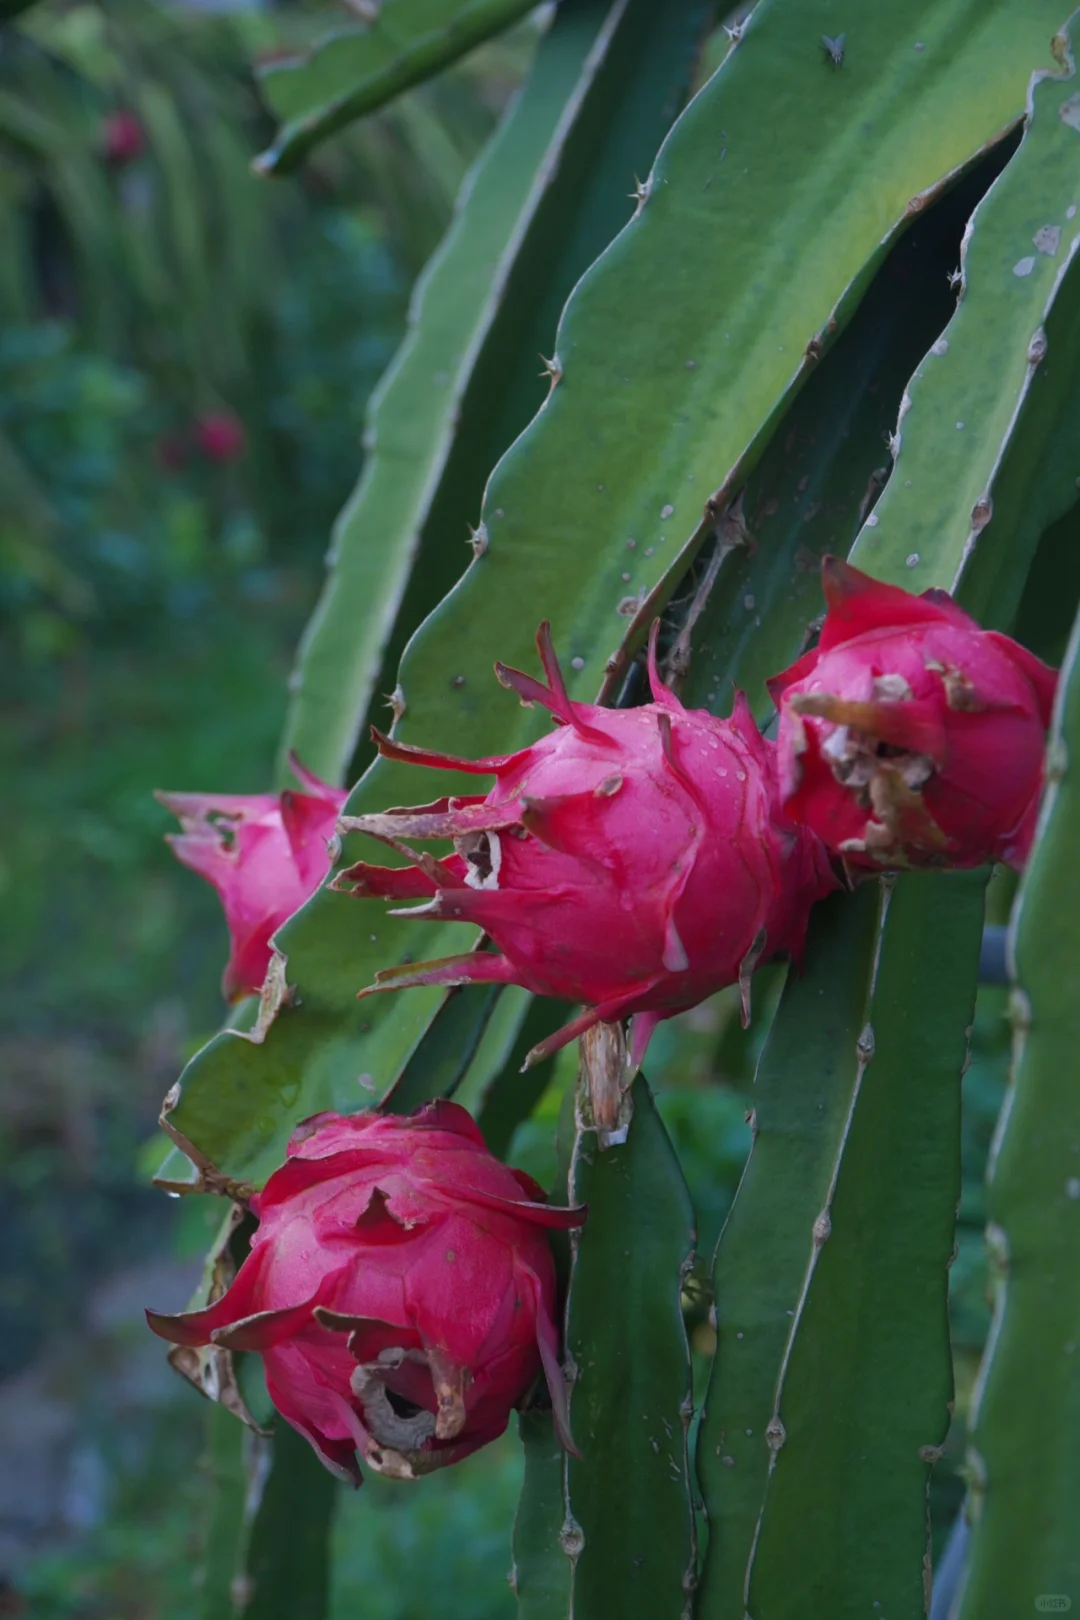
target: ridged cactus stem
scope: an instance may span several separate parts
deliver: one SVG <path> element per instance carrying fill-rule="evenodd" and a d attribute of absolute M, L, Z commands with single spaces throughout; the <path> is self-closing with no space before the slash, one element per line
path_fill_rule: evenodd
<path fill-rule="evenodd" d="M 1080 631 L 1078 620 L 1065 662 L 1048 756 L 1048 788 L 1035 848 L 1015 902 L 1009 936 L 1014 1042 L 1012 1081 L 991 1154 L 988 1185 L 988 1244 L 995 1281 L 995 1315 L 972 1410 L 969 1512 L 973 1522 L 967 1578 L 957 1612 L 960 1620 L 983 1620 L 990 1615 L 1061 1611 L 1080 1600 L 1080 1274 L 1080 1094 L 1076 1070 L 1080 1023 L 1075 973 L 1080 950 Z"/>
<path fill-rule="evenodd" d="M 575 1101 L 568 1181 L 571 1195 L 590 1206 L 585 1227 L 574 1236 L 566 1318 L 566 1350 L 571 1426 L 581 1456 L 555 1457 L 546 1420 L 528 1413 L 521 1424 L 526 1444 L 526 1479 L 515 1531 L 515 1580 L 521 1620 L 635 1620 L 688 1618 L 696 1575 L 695 1521 L 687 1439 L 693 1409 L 690 1358 L 681 1305 L 682 1286 L 694 1253 L 693 1213 L 682 1173 L 644 1077 L 627 1068 L 624 1036 L 618 1025 L 600 1025 L 584 1041 Z M 557 1468 L 562 1467 L 562 1491 L 554 1489 Z"/>
<path fill-rule="evenodd" d="M 718 1353 L 697 1450 L 711 1529 L 701 1620 L 725 1620 L 743 1604 L 755 1620 L 796 1620 L 808 1612 L 853 1620 L 880 1604 L 884 1615 L 919 1616 L 928 1572 L 926 1497 L 929 1474 L 947 1434 L 952 1387 L 946 1307 L 948 1271 L 959 1188 L 959 1082 L 974 1005 L 986 873 L 904 875 L 878 904 L 872 885 L 822 906 L 810 939 L 806 974 L 787 985 L 755 1081 L 756 1143 L 717 1253 L 715 1271 Z"/>

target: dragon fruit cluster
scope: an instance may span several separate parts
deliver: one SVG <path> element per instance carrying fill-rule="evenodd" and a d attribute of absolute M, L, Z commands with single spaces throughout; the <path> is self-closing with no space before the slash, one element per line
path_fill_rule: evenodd
<path fill-rule="evenodd" d="M 631 1062 L 640 1063 L 655 1024 L 736 983 L 747 1015 L 753 968 L 778 954 L 800 959 L 813 904 L 845 881 L 888 870 L 1024 862 L 1033 838 L 1056 674 L 1005 635 L 982 629 L 942 591 L 916 597 L 827 557 L 822 571 L 828 609 L 817 646 L 768 684 L 780 712 L 777 741 L 764 738 L 740 694 L 730 720 L 686 708 L 659 678 L 655 626 L 647 654 L 652 702 L 625 710 L 577 703 L 568 696 L 546 623 L 537 637 L 546 682 L 497 664 L 498 678 L 524 702 L 550 710 L 555 728 L 521 751 L 471 761 L 374 734 L 382 755 L 422 767 L 494 779 L 490 790 L 354 817 L 340 815 L 345 795 L 293 765 L 305 791 L 273 797 L 162 796 L 183 822 L 175 852 L 220 890 L 233 943 L 224 985 L 230 998 L 259 990 L 271 955 L 271 934 L 329 874 L 326 844 L 336 827 L 380 840 L 408 864 L 354 863 L 336 876 L 334 888 L 432 921 L 471 924 L 473 949 L 442 960 L 387 966 L 361 996 L 418 985 L 511 984 L 585 1009 L 529 1055 L 540 1059 L 597 1024 L 632 1019 Z M 330 1466 L 355 1476 L 357 1455 L 379 1470 L 411 1477 L 457 1459 L 497 1435 L 542 1370 L 562 1438 L 570 1445 L 557 1347 L 555 1275 L 543 1228 L 579 1224 L 585 1211 L 552 1209 L 529 1179 L 496 1161 L 465 1110 L 443 1103 L 410 1118 L 317 1116 L 296 1133 L 287 1160 L 250 1205 L 261 1222 L 248 1257 L 228 1293 L 200 1312 L 150 1319 L 156 1331 L 187 1346 L 213 1343 L 263 1354 L 273 1403 Z"/>

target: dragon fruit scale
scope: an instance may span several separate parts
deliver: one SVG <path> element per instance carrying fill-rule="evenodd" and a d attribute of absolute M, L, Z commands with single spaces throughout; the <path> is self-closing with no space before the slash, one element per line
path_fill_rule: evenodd
<path fill-rule="evenodd" d="M 855 871 L 927 867 L 969 868 L 999 859 L 1021 868 L 1033 838 L 1042 783 L 1045 742 L 1057 674 L 1007 635 L 982 629 L 942 590 L 917 596 L 874 579 L 836 558 L 825 557 L 821 571 L 828 608 L 818 646 L 767 683 L 781 714 L 778 739 L 782 799 L 787 816 L 812 830 Z"/>
<path fill-rule="evenodd" d="M 362 830 L 409 858 L 407 868 L 355 863 L 337 877 L 336 887 L 362 897 L 420 901 L 403 914 L 475 924 L 498 948 L 384 970 L 360 995 L 422 984 L 514 983 L 543 996 L 585 1004 L 585 1011 L 530 1053 L 530 1062 L 548 1055 L 595 1024 L 635 1015 L 631 1062 L 640 1062 L 655 1024 L 738 981 L 747 1011 L 749 973 L 760 959 L 785 951 L 799 955 L 813 902 L 838 884 L 817 836 L 786 821 L 779 809 L 775 747 L 762 737 L 741 693 L 730 721 L 684 707 L 658 676 L 655 624 L 647 655 L 653 702 L 618 711 L 570 701 L 545 622 L 536 639 L 548 684 L 497 664 L 496 675 L 528 705 L 540 703 L 554 715 L 555 729 L 519 753 L 469 761 L 373 735 L 384 756 L 425 766 L 496 777 L 488 795 L 447 798 L 423 806 L 341 819 L 342 831 Z M 441 860 L 408 847 L 404 840 L 451 839 L 454 852 Z"/>

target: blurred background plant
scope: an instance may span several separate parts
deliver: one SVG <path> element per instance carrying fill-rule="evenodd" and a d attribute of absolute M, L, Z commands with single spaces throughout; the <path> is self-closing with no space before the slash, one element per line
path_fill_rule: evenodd
<path fill-rule="evenodd" d="M 203 1408 L 142 1341 L 140 1302 L 162 1288 L 182 1303 L 208 1235 L 203 1201 L 171 1205 L 147 1185 L 157 1105 L 181 1062 L 219 1023 L 223 933 L 214 897 L 175 866 L 161 838 L 169 820 L 149 796 L 158 785 L 256 791 L 269 781 L 296 638 L 315 598 L 330 524 L 357 476 L 365 400 L 401 336 L 410 284 L 444 228 L 463 175 L 527 64 L 533 30 L 518 29 L 337 142 L 288 184 L 259 183 L 248 166 L 270 133 L 250 65 L 280 40 L 301 41 L 344 9 L 47 2 L 0 19 L 0 622 L 2 627 L 0 1028 L 0 1612 L 121 1617 L 160 1613 L 162 1572 L 177 1566 L 167 1612 L 188 1613 L 201 1477 L 175 1487 L 203 1446 Z M 175 1264 L 149 1261 L 170 1229 Z"/>

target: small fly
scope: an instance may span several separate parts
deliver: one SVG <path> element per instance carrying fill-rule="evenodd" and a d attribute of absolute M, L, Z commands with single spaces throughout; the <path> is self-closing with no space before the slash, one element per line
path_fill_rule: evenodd
<path fill-rule="evenodd" d="M 821 35 L 821 45 L 828 59 L 836 68 L 840 68 L 844 63 L 846 34 L 842 33 L 833 38 L 825 35 Z"/>

